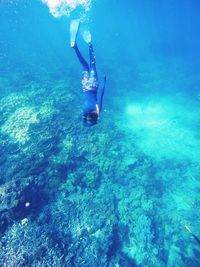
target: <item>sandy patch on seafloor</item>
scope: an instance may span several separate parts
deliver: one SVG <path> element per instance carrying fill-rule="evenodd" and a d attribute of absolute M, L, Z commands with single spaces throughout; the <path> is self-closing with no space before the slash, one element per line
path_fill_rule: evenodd
<path fill-rule="evenodd" d="M 159 160 L 164 158 L 177 160 L 188 159 L 194 161 L 200 162 L 200 144 L 197 132 L 199 107 L 192 105 L 185 100 L 176 98 L 163 98 L 151 99 L 147 101 L 134 103 L 127 105 L 125 114 L 126 118 L 125 122 L 125 126 L 135 134 L 138 139 L 137 144 L 144 153 L 149 155 L 154 158 Z"/>

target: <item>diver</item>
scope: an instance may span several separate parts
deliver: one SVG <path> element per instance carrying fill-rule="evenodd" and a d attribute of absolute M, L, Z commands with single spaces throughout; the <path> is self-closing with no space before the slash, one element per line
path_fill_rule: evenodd
<path fill-rule="evenodd" d="M 81 84 L 82 82 L 83 99 L 84 103 L 83 104 L 83 119 L 84 125 L 89 127 L 95 125 L 99 118 L 100 113 L 102 109 L 102 105 L 105 87 L 106 81 L 106 75 L 104 78 L 103 87 L 99 91 L 98 77 L 96 69 L 96 65 L 95 56 L 93 48 L 91 41 L 91 35 L 88 30 L 84 30 L 82 33 L 83 38 L 89 46 L 89 65 L 82 55 L 78 48 L 76 41 L 77 34 L 79 29 L 79 20 L 72 20 L 70 24 L 70 45 L 74 50 L 83 68 L 82 75 L 82 79 Z"/>

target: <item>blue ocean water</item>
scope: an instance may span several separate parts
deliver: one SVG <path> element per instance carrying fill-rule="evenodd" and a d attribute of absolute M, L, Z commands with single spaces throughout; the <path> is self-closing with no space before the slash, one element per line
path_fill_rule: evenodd
<path fill-rule="evenodd" d="M 156 0 L 152 1 L 144 0 L 100 0 L 46 0 L 42 1 L 36 0 L 0 0 L 0 204 L 0 266 L 81 266 L 119 267 L 140 266 L 179 266 L 183 267 L 200 266 L 200 216 L 199 212 L 200 172 L 200 137 L 199 133 L 200 95 L 200 16 L 200 3 L 196 0 Z M 70 44 L 69 26 L 72 19 L 80 19 L 80 29 L 77 39 L 77 43 L 84 57 L 88 59 L 88 47 L 81 36 L 81 27 L 87 27 L 91 31 L 100 85 L 102 87 L 104 74 L 107 78 L 102 111 L 97 125 L 87 128 L 82 123 L 83 93 L 81 89 L 81 67 Z"/>

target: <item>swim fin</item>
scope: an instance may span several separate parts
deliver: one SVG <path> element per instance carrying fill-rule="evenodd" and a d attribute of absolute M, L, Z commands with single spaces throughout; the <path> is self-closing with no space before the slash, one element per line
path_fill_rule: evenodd
<path fill-rule="evenodd" d="M 83 38 L 86 43 L 91 43 L 91 34 L 89 30 L 90 29 L 84 28 L 81 29 L 81 34 Z"/>
<path fill-rule="evenodd" d="M 79 27 L 79 19 L 75 19 L 71 21 L 70 26 L 70 46 L 73 47 L 75 46 L 76 40 L 77 35 Z"/>

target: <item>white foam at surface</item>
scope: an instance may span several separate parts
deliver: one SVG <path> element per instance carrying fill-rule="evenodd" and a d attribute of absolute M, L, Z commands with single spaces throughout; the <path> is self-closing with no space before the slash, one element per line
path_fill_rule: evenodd
<path fill-rule="evenodd" d="M 85 13 L 89 12 L 89 11 L 91 7 L 91 0 L 41 0 L 45 5 L 46 3 L 48 7 L 50 12 L 54 17 L 69 16 L 70 16 L 71 12 L 77 9 L 77 8 L 81 8 L 84 14 Z"/>

